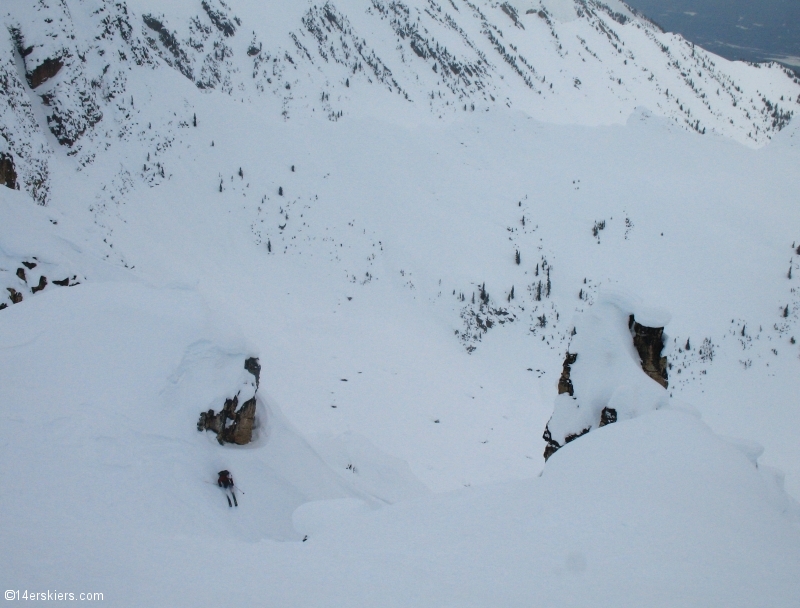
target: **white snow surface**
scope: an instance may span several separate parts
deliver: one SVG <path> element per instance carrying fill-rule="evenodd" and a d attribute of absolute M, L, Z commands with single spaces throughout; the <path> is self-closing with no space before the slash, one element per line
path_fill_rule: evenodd
<path fill-rule="evenodd" d="M 649 327 L 662 327 L 668 316 L 654 309 L 642 309 L 632 297 L 617 293 L 601 293 L 596 303 L 576 319 L 575 334 L 569 349 L 578 357 L 571 367 L 570 380 L 574 388 L 574 396 L 564 393 L 557 396 L 554 403 L 553 416 L 547 424 L 552 438 L 560 445 L 564 445 L 566 438 L 598 427 L 603 409 L 608 408 L 615 411 L 618 420 L 635 418 L 644 413 L 669 406 L 669 396 L 667 391 L 643 372 L 639 355 L 634 346 L 628 320 L 630 315 L 642 311 L 641 322 Z"/>
<path fill-rule="evenodd" d="M 101 592 L 112 606 L 790 606 L 800 603 L 800 405 L 800 150 L 796 109 L 800 85 L 777 66 L 728 63 L 637 17 L 622 2 L 309 2 L 98 0 L 12 1 L 0 7 L 0 20 L 11 35 L 0 47 L 0 151 L 13 156 L 20 189 L 0 191 L 0 364 L 0 587 L 22 591 Z M 221 445 L 195 428 L 200 413 L 256 389 L 243 360 L 260 358 L 256 438 L 247 446 Z M 626 323 L 630 312 L 645 326 L 664 327 L 670 386 L 665 390 L 642 373 Z M 543 463 L 545 424 L 562 437 L 609 405 L 621 419 L 569 443 Z M 555 393 L 565 354 L 578 351 L 576 400 Z M 221 468 L 233 472 L 240 506 L 229 508 L 215 478 Z M 58 55 L 64 67 L 34 90 L 28 80 L 33 69 Z"/>

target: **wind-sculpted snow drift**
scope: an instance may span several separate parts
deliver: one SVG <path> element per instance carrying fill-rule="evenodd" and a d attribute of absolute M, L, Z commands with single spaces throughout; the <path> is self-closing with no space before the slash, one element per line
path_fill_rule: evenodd
<path fill-rule="evenodd" d="M 0 202 L 0 483 L 0 578 L 7 588 L 101 590 L 112 605 L 471 606 L 786 606 L 800 603 L 798 518 L 800 353 L 800 130 L 795 120 L 800 84 L 778 66 L 728 63 L 655 26 L 618 2 L 445 0 L 292 2 L 221 0 L 9 0 L 0 10 Z M 230 509 L 214 480 L 221 469 L 234 474 L 240 505 Z M 641 303 L 661 305 L 673 314 L 670 322 Z M 200 411 L 214 432 L 197 433 Z"/>

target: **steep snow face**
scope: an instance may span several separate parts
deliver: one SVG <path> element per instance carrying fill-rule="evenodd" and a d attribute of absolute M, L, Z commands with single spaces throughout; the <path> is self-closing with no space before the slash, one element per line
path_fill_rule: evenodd
<path fill-rule="evenodd" d="M 202 410 L 218 408 L 242 386 L 243 362 L 253 351 L 244 338 L 219 320 L 193 292 L 177 289 L 156 289 L 135 283 L 110 281 L 50 291 L 28 303 L 3 311 L 7 316 L 2 337 L 4 378 L 17 378 L 13 383 L 4 382 L 3 403 L 21 406 L 10 419 L 15 439 L 3 447 L 22 457 L 13 468 L 12 477 L 29 480 L 16 493 L 13 518 L 26 528 L 44 514 L 32 505 L 51 504 L 55 497 L 69 505 L 56 520 L 40 521 L 51 532 L 79 534 L 83 526 L 118 526 L 126 519 L 138 529 L 169 529 L 171 534 L 192 534 L 198 530 L 214 530 L 212 511 L 227 507 L 224 500 L 209 501 L 210 511 L 184 508 L 188 501 L 206 502 L 202 496 L 220 498 L 215 475 L 221 469 L 233 470 L 256 508 L 216 533 L 251 541 L 263 538 L 300 540 L 292 525 L 292 513 L 299 505 L 312 500 L 367 496 L 349 487 L 323 462 L 269 401 L 259 400 L 256 440 L 245 448 L 221 449 L 212 434 L 199 434 L 191 424 Z M 32 381 L 42 374 L 50 378 L 31 394 Z M 93 515 L 82 523 L 71 519 L 73 511 Z M 169 498 L 166 488 L 183 488 Z M 245 480 L 251 476 L 260 482 L 249 487 Z"/>
<path fill-rule="evenodd" d="M 145 0 L 48 3 L 12 0 L 0 15 L 8 35 L 0 49 L 0 73 L 7 93 L 0 102 L 1 133 L 20 164 L 25 188 L 40 202 L 47 201 L 48 154 L 61 145 L 83 166 L 116 141 L 143 136 L 144 128 L 137 115 L 142 103 L 159 103 L 159 95 L 136 99 L 139 89 L 131 83 L 153 70 L 172 69 L 201 90 L 215 89 L 288 118 L 320 115 L 332 120 L 377 113 L 395 120 L 418 122 L 427 118 L 452 119 L 466 112 L 490 112 L 502 107 L 516 108 L 540 120 L 583 125 L 623 124 L 639 105 L 699 133 L 718 133 L 753 146 L 761 146 L 788 122 L 800 98 L 798 81 L 777 64 L 749 65 L 728 62 L 659 29 L 619 2 L 606 4 L 592 0 L 494 3 L 483 0 L 384 2 L 264 3 L 214 0 L 162 3 Z M 167 140 L 176 138 L 175 121 Z"/>

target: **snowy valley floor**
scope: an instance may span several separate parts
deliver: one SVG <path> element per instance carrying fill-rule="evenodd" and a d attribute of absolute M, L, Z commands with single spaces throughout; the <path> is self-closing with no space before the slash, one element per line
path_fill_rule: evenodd
<path fill-rule="evenodd" d="M 799 129 L 791 125 L 761 150 L 679 129 L 640 111 L 625 126 L 598 128 L 547 125 L 510 111 L 415 127 L 374 119 L 277 123 L 216 93 L 200 96 L 186 85 L 173 93 L 175 112 L 190 94 L 199 120 L 161 158 L 167 176 L 153 188 L 123 173 L 123 160 L 146 152 L 123 142 L 79 173 L 65 155 L 54 165 L 52 204 L 42 209 L 22 194 L 0 188 L 0 267 L 9 286 L 22 259 L 83 279 L 77 287 L 49 287 L 0 312 L 0 581 L 5 589 L 100 591 L 113 606 L 788 606 L 800 603 L 800 442 L 800 253 Z M 543 462 L 543 439 L 575 318 L 606 290 L 620 291 L 669 311 L 670 407 L 590 432 Z M 199 413 L 227 398 L 248 355 L 262 362 L 258 439 L 248 447 L 222 447 L 194 427 Z M 222 468 L 230 469 L 243 492 L 238 509 L 229 509 L 214 481 Z M 474 324 L 483 285 L 499 322 L 484 332 Z"/>

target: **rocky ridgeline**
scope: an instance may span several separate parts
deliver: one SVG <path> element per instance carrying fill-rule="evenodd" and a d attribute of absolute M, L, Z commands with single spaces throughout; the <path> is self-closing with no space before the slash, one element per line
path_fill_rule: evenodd
<path fill-rule="evenodd" d="M 197 430 L 201 432 L 206 431 L 214 432 L 220 445 L 231 443 L 238 445 L 245 445 L 251 442 L 253 438 L 253 431 L 256 425 L 256 394 L 259 384 L 261 367 L 258 358 L 250 357 L 244 361 L 244 367 L 254 378 L 254 384 L 240 389 L 233 397 L 226 399 L 221 410 L 217 413 L 212 409 L 201 413 L 197 425 Z M 239 407 L 239 400 L 243 392 L 254 387 L 253 396 L 245 399 Z"/>
<path fill-rule="evenodd" d="M 9 35 L 0 47 L 0 153 L 13 162 L 16 184 L 43 205 L 50 197 L 49 161 L 59 145 L 83 167 L 93 162 L 99 150 L 136 138 L 146 138 L 160 117 L 146 109 L 130 85 L 133 73 L 147 80 L 147 72 L 168 69 L 203 90 L 213 89 L 256 102 L 261 94 L 280 98 L 283 117 L 321 115 L 337 121 L 351 108 L 352 84 L 379 89 L 440 117 L 513 106 L 542 119 L 581 123 L 587 98 L 594 107 L 617 108 L 624 117 L 637 105 L 632 100 L 647 100 L 651 111 L 699 133 L 713 132 L 761 146 L 789 122 L 800 100 L 800 80 L 776 64 L 745 67 L 746 74 L 631 12 L 620 13 L 595 0 L 562 3 L 567 15 L 551 14 L 546 7 L 527 8 L 508 2 L 408 0 L 404 2 L 337 0 L 290 8 L 297 13 L 283 35 L 267 35 L 237 15 L 238 0 L 203 0 L 185 3 L 165 16 L 150 4 L 133 0 L 59 1 L 32 0 L 0 7 L 0 22 Z M 177 129 L 161 125 L 160 139 L 173 140 Z M 591 84 L 599 70 L 609 81 Z M 187 125 L 191 114 L 174 122 Z"/>

